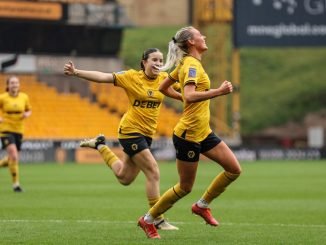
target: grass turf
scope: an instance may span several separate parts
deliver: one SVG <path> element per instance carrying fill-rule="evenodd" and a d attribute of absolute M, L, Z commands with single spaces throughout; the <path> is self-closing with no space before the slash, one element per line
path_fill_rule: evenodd
<path fill-rule="evenodd" d="M 21 180 L 25 193 L 12 193 L 8 169 L 0 169 L 0 244 L 154 244 L 240 244 L 319 244 L 326 243 L 326 177 L 325 179 L 326 163 L 321 161 L 286 161 L 266 162 L 243 162 L 243 174 L 223 195 L 211 204 L 212 212 L 222 225 L 217 228 L 208 226 L 198 217 L 190 214 L 190 205 L 199 198 L 212 179 L 222 169 L 214 164 L 208 163 L 201 163 L 198 170 L 196 182 L 193 191 L 167 212 L 166 216 L 171 222 L 179 227 L 180 231 L 160 231 L 162 239 L 158 241 L 152 241 L 146 238 L 144 234 L 136 225 L 138 217 L 147 212 L 147 204 L 144 189 L 144 176 L 140 175 L 132 185 L 127 187 L 119 185 L 111 172 L 105 165 L 49 164 L 35 164 L 21 165 Z M 164 191 L 177 182 L 178 178 L 174 163 L 161 163 L 161 190 Z"/>

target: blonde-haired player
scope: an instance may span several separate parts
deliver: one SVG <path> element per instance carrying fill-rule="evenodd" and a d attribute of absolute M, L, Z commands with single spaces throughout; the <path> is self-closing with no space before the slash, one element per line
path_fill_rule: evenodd
<path fill-rule="evenodd" d="M 7 84 L 6 92 L 0 95 L 0 110 L 2 111 L 2 115 L 0 118 L 0 135 L 2 144 L 2 148 L 6 150 L 7 154 L 4 158 L 0 160 L 0 166 L 4 167 L 8 165 L 12 177 L 13 187 L 14 192 L 21 192 L 23 191 L 20 185 L 19 172 L 19 153 L 21 146 L 23 137 L 24 129 L 24 120 L 31 115 L 31 107 L 28 95 L 24 93 L 19 91 L 20 85 L 20 80 L 16 76 L 12 76 L 7 79 Z"/>
<path fill-rule="evenodd" d="M 119 141 L 123 148 L 125 154 L 122 160 L 117 157 L 105 144 L 105 138 L 102 134 L 95 138 L 86 140 L 81 142 L 80 146 L 93 148 L 98 150 L 106 163 L 112 170 L 119 182 L 124 185 L 130 185 L 142 170 L 146 178 L 146 191 L 148 202 L 150 207 L 154 205 L 159 199 L 160 195 L 159 182 L 160 176 L 159 167 L 150 150 L 151 143 L 157 127 L 157 121 L 164 96 L 158 89 L 162 81 L 167 77 L 167 73 L 161 72 L 159 68 L 163 65 L 163 55 L 157 48 L 150 48 L 143 53 L 141 61 L 141 70 L 130 70 L 114 73 L 106 73 L 95 71 L 89 71 L 76 69 L 71 61 L 64 66 L 64 74 L 72 75 L 95 82 L 106 83 L 111 83 L 124 89 L 129 99 L 129 105 L 128 110 L 124 115 L 119 126 Z M 162 216 L 157 216 L 154 222 L 158 229 L 167 230 L 177 230 L 178 228 L 168 223 Z M 171 88 L 172 97 L 181 100 L 181 95 Z"/>
<path fill-rule="evenodd" d="M 161 238 L 153 224 L 155 218 L 167 211 L 176 202 L 191 192 L 195 180 L 200 154 L 204 155 L 224 168 L 224 171 L 218 174 L 207 189 L 201 198 L 195 203 L 191 207 L 192 212 L 200 216 L 209 224 L 213 226 L 218 226 L 218 222 L 212 215 L 208 207 L 211 202 L 223 192 L 227 186 L 237 179 L 241 172 L 241 167 L 235 156 L 227 145 L 213 133 L 209 125 L 210 115 L 209 103 L 212 98 L 224 95 L 231 93 L 233 88 L 230 82 L 224 81 L 220 87 L 216 89 L 211 89 L 209 78 L 202 66 L 201 62 L 202 54 L 208 49 L 206 45 L 205 38 L 198 30 L 193 27 L 184 27 L 178 31 L 169 44 L 169 50 L 166 65 L 161 69 L 168 69 L 175 65 L 177 66 L 169 75 L 169 76 L 161 85 L 159 90 L 170 97 L 170 86 L 176 81 L 180 83 L 181 91 L 184 104 L 184 110 L 181 118 L 174 129 L 173 141 L 176 150 L 177 166 L 179 177 L 179 182 L 163 194 L 158 202 L 149 210 L 147 214 L 139 219 L 138 224 L 149 238 Z"/>

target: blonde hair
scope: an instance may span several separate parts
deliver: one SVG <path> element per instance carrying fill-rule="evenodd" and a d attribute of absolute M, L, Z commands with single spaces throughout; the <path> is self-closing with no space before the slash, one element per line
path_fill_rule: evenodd
<path fill-rule="evenodd" d="M 194 29 L 195 28 L 191 26 L 187 26 L 180 29 L 175 35 L 169 43 L 168 50 L 167 59 L 166 57 L 166 62 L 163 67 L 159 69 L 164 71 L 168 70 L 178 64 L 183 57 L 184 55 L 188 54 L 188 45 L 187 41 L 193 38 L 193 33 L 190 31 Z"/>

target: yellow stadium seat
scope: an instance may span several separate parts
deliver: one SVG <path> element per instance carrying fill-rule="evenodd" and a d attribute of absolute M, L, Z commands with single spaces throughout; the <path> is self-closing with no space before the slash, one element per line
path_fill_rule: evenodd
<path fill-rule="evenodd" d="M 32 116 L 26 120 L 25 129 L 25 139 L 79 139 L 93 137 L 100 133 L 104 134 L 109 138 L 116 138 L 118 133 L 118 128 L 121 117 L 128 109 L 129 102 L 124 90 L 111 84 L 90 83 L 90 91 L 97 97 L 97 103 L 91 103 L 88 99 L 82 98 L 76 93 L 65 94 L 57 92 L 55 88 L 49 86 L 42 82 L 38 81 L 36 75 L 19 75 L 21 83 L 21 90 L 29 95 L 32 107 Z M 163 103 L 160 114 L 157 131 L 157 136 L 171 136 L 173 132 L 174 127 L 180 118 L 180 114 L 175 112 L 173 109 L 167 108 Z M 0 79 L 3 81 L 9 76 L 4 74 L 0 74 Z M 4 91 L 6 86 L 5 83 L 0 83 L 0 90 Z"/>

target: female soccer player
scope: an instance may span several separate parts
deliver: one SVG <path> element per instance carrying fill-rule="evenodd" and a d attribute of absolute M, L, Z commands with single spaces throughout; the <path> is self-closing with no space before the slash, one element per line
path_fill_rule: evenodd
<path fill-rule="evenodd" d="M 147 214 L 138 220 L 138 224 L 144 231 L 149 238 L 161 238 L 153 224 L 155 218 L 167 211 L 176 202 L 191 192 L 195 180 L 199 159 L 200 153 L 219 164 L 224 168 L 223 172 L 217 175 L 200 199 L 192 205 L 191 209 L 193 213 L 200 216 L 209 224 L 213 226 L 218 226 L 218 222 L 212 215 L 208 207 L 210 203 L 224 191 L 226 187 L 239 177 L 241 171 L 241 167 L 235 156 L 227 145 L 213 133 L 209 125 L 210 111 L 209 107 L 210 99 L 231 93 L 233 88 L 230 82 L 224 81 L 220 87 L 216 89 L 210 89 L 210 81 L 208 76 L 202 66 L 201 62 L 202 54 L 208 49 L 205 42 L 205 37 L 198 30 L 193 27 L 184 27 L 178 31 L 169 44 L 169 49 L 166 63 L 162 70 L 171 68 L 172 66 L 176 65 L 175 69 L 170 73 L 168 78 L 163 81 L 159 89 L 164 94 L 169 95 L 170 87 L 174 82 L 179 82 L 184 103 L 184 111 L 181 118 L 174 129 L 173 140 L 176 151 L 176 159 L 179 176 L 179 182 L 163 194 L 158 202 L 149 210 Z"/>
<path fill-rule="evenodd" d="M 119 141 L 122 146 L 125 153 L 124 159 L 120 160 L 105 144 L 105 138 L 102 134 L 95 138 L 82 141 L 79 146 L 93 148 L 98 150 L 106 163 L 112 170 L 119 182 L 124 185 L 130 185 L 142 170 L 146 178 L 146 192 L 149 205 L 151 207 L 158 201 L 160 196 L 159 183 L 160 176 L 158 164 L 150 151 L 153 136 L 156 130 L 158 117 L 164 96 L 158 89 L 161 82 L 167 77 L 167 73 L 161 72 L 159 68 L 163 65 L 163 55 L 157 48 L 152 48 L 145 51 L 142 56 L 141 63 L 141 70 L 137 71 L 132 69 L 126 71 L 114 73 L 106 73 L 95 71 L 89 71 L 76 69 L 71 61 L 64 66 L 64 73 L 68 75 L 72 75 L 95 82 L 106 83 L 111 83 L 124 89 L 129 99 L 129 106 L 128 110 L 124 115 L 119 126 Z M 170 224 L 161 216 L 157 216 L 154 223 L 158 229 L 167 230 L 177 230 L 178 228 Z M 169 91 L 175 99 L 181 100 L 181 94 L 171 88 Z"/>
<path fill-rule="evenodd" d="M 6 86 L 7 84 L 6 92 L 0 95 L 0 108 L 2 111 L 2 117 L 0 117 L 0 135 L 2 144 L 2 148 L 6 150 L 7 154 L 4 158 L 0 160 L 0 166 L 4 167 L 8 165 L 12 177 L 13 185 L 13 190 L 16 192 L 21 192 L 23 191 L 20 185 L 19 180 L 19 153 L 21 146 L 23 137 L 24 127 L 24 119 L 31 115 L 31 107 L 28 95 L 19 91 L 20 85 L 20 80 L 16 76 L 12 76 L 7 79 Z"/>

